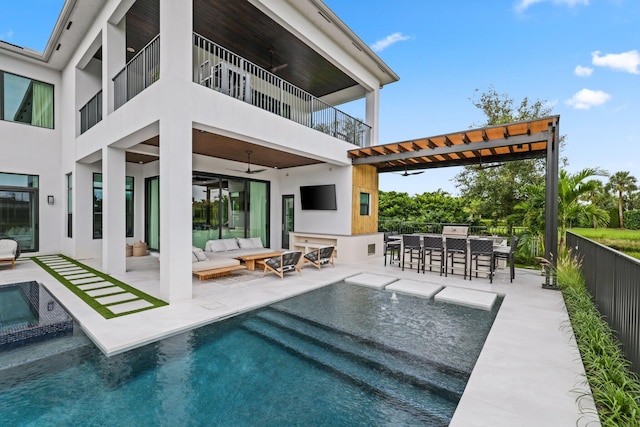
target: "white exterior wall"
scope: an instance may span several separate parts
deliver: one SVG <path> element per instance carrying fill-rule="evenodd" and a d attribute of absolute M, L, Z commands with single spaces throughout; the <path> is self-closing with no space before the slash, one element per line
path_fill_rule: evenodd
<path fill-rule="evenodd" d="M 281 205 L 281 195 L 294 194 L 294 231 L 298 232 L 348 235 L 351 234 L 351 222 L 352 188 L 351 184 L 352 166 L 339 166 L 323 164 L 295 168 L 290 168 L 280 171 L 279 184 L 279 190 L 280 194 L 277 198 L 277 204 Z M 302 210 L 300 200 L 300 186 L 315 185 L 323 185 L 326 184 L 336 184 L 336 196 L 337 210 Z M 278 221 L 278 227 L 281 219 L 281 207 L 278 205 L 278 216 L 271 221 Z"/>
<path fill-rule="evenodd" d="M 54 129 L 41 128 L 26 124 L 0 120 L 0 172 L 33 175 L 39 175 L 39 253 L 56 253 L 61 251 L 61 242 L 65 228 L 60 226 L 64 224 L 65 202 L 66 198 L 65 189 L 60 180 L 61 152 L 60 148 L 61 122 L 60 116 L 62 92 L 60 82 L 60 72 L 48 69 L 29 61 L 22 61 L 0 53 L 0 70 L 54 85 Z M 47 205 L 47 195 L 54 195 L 54 205 Z"/>

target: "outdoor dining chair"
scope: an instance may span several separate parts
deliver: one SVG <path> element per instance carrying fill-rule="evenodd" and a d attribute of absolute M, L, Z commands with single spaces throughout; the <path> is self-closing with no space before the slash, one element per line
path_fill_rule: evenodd
<path fill-rule="evenodd" d="M 409 254 L 409 265 L 411 269 L 415 260 L 417 263 L 417 271 L 419 274 L 421 265 L 424 261 L 424 254 L 423 249 L 421 243 L 421 239 L 419 235 L 406 235 L 406 234 L 402 236 L 403 247 L 402 250 L 402 271 L 404 271 L 406 255 Z"/>
<path fill-rule="evenodd" d="M 495 260 L 496 264 L 499 259 L 505 259 L 509 265 L 510 271 L 510 279 L 511 283 L 515 277 L 515 261 L 514 254 L 517 247 L 518 242 L 519 238 L 514 235 L 511 240 L 511 244 L 508 251 L 503 252 L 501 251 L 495 251 Z"/>
<path fill-rule="evenodd" d="M 489 274 L 490 283 L 492 283 L 494 273 L 495 261 L 495 256 L 493 248 L 493 240 L 487 239 L 470 239 L 469 242 L 470 262 L 469 271 L 469 277 L 472 281 L 473 272 L 478 278 L 478 273 L 486 274 L 488 270 Z"/>
<path fill-rule="evenodd" d="M 429 262 L 429 269 L 431 272 L 434 265 L 438 265 L 438 270 L 441 277 L 444 266 L 444 249 L 442 236 L 423 236 L 423 249 L 424 253 L 423 272 L 424 273 L 427 262 L 427 255 Z"/>
<path fill-rule="evenodd" d="M 466 280 L 467 270 L 467 238 L 446 238 L 445 240 L 445 277 L 447 277 L 449 268 L 451 269 L 451 273 L 454 274 L 454 268 L 459 268 L 455 266 L 462 266 L 464 277 Z"/>

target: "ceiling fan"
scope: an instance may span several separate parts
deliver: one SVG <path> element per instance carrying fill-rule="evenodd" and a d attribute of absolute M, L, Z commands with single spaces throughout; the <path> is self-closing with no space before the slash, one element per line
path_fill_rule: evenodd
<path fill-rule="evenodd" d="M 270 55 L 270 64 L 269 71 L 272 73 L 276 73 L 280 70 L 286 68 L 288 65 L 288 63 L 281 64 L 276 66 L 273 65 L 273 59 L 274 49 L 270 47 L 269 51 Z"/>
<path fill-rule="evenodd" d="M 227 168 L 227 169 L 248 174 L 253 174 L 262 172 L 268 170 L 266 169 L 257 169 L 251 170 L 251 164 L 250 157 L 252 153 L 251 149 L 246 151 L 246 152 L 248 156 L 248 166 L 246 170 L 242 170 Z"/>
<path fill-rule="evenodd" d="M 483 164 L 481 161 L 479 164 L 475 165 L 471 165 L 470 167 L 476 170 L 483 170 L 493 168 L 500 167 L 504 165 L 504 163 L 497 163 Z"/>
<path fill-rule="evenodd" d="M 407 168 L 405 165 L 405 170 L 403 173 L 395 172 L 393 173 L 399 174 L 405 177 L 411 175 L 415 175 L 424 173 L 424 171 L 420 171 L 408 172 Z"/>

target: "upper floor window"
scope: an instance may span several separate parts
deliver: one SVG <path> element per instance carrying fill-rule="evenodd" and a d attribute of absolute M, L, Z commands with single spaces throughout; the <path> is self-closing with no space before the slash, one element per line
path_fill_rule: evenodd
<path fill-rule="evenodd" d="M 54 125 L 53 99 L 54 95 L 54 86 L 50 84 L 5 72 L 0 71 L 0 119 L 7 121 L 17 122 L 29 124 L 35 126 L 53 129 Z"/>

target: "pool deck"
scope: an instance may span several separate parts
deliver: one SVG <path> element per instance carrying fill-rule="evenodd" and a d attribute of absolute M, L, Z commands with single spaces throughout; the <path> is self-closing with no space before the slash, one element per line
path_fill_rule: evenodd
<path fill-rule="evenodd" d="M 34 280 L 44 284 L 70 312 L 84 331 L 106 355 L 112 355 L 197 327 L 333 283 L 363 272 L 420 281 L 431 284 L 478 290 L 504 295 L 504 300 L 450 425 L 464 427 L 483 426 L 600 426 L 584 375 L 584 370 L 569 323 L 561 292 L 542 289 L 543 277 L 536 271 L 518 269 L 513 283 L 509 283 L 508 270 L 499 270 L 491 285 L 487 279 L 464 280 L 460 275 L 440 276 L 436 273 L 417 274 L 414 269 L 402 271 L 396 266 L 384 266 L 382 258 L 355 264 L 341 264 L 337 259 L 335 269 L 330 266 L 319 270 L 311 266 L 304 266 L 301 277 L 296 273 L 288 273 L 283 280 L 272 274 L 242 272 L 226 278 L 203 281 L 193 279 L 193 299 L 146 311 L 106 320 L 36 264 L 23 256 L 17 261 L 14 269 L 0 267 L 0 285 Z M 157 257 L 152 256 L 127 258 L 127 273 L 116 278 L 153 296 L 159 297 L 159 270 Z M 100 261 L 95 259 L 78 260 L 100 270 Z M 580 413 L 580 405 L 586 414 Z"/>

